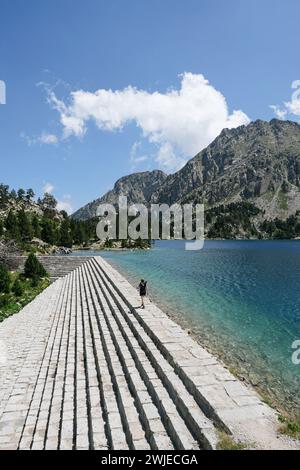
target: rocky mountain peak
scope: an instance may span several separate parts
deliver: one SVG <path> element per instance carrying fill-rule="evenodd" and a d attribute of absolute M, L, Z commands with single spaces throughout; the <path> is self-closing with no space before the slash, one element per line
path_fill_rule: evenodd
<path fill-rule="evenodd" d="M 246 126 L 244 125 L 234 129 L 224 129 L 218 137 L 206 148 L 200 152 L 193 158 L 180 170 L 173 174 L 167 176 L 163 172 L 157 171 L 133 174 L 118 180 L 113 190 L 75 213 L 74 218 L 87 218 L 95 214 L 95 208 L 101 202 L 116 203 L 120 193 L 127 195 L 130 203 L 172 203 L 202 202 L 208 207 L 242 201 L 247 201 L 253 203 L 266 212 L 269 218 L 286 218 L 300 208 L 300 125 L 294 122 L 274 119 L 269 122 L 258 119 Z"/>
<path fill-rule="evenodd" d="M 155 192 L 162 186 L 167 176 L 165 173 L 159 170 L 158 170 L 136 173 L 118 179 L 114 186 L 114 188 L 101 197 L 88 204 L 74 213 L 72 218 L 84 220 L 94 217 L 96 215 L 97 207 L 102 203 L 107 203 L 115 205 L 118 203 L 118 199 L 121 194 L 128 197 L 128 204 L 141 203 L 147 205 L 149 205 L 152 195 Z"/>

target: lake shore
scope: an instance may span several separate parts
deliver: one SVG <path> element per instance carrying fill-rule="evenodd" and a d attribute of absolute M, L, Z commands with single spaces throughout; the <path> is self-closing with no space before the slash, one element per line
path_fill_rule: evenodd
<path fill-rule="evenodd" d="M 135 307 L 135 315 L 140 323 L 147 326 L 146 330 L 151 338 L 158 337 L 156 344 L 160 344 L 160 337 L 164 338 L 165 332 L 178 329 L 178 341 L 187 353 L 176 359 L 177 346 L 175 347 L 177 341 L 177 335 L 172 333 L 165 341 L 165 346 L 158 347 L 169 349 L 167 354 L 175 355 L 171 362 L 178 366 L 178 373 L 181 378 L 181 367 L 186 368 L 191 372 L 195 369 L 197 375 L 201 371 L 201 376 L 190 380 L 195 380 L 200 394 L 207 394 L 206 399 L 219 416 L 223 416 L 226 424 L 238 441 L 243 441 L 242 436 L 251 448 L 250 442 L 255 443 L 253 448 L 276 448 L 276 440 L 280 449 L 284 441 L 287 446 L 298 448 L 299 444 L 295 441 L 279 434 L 279 423 L 277 414 L 266 400 L 259 398 L 258 390 L 251 386 L 244 380 L 234 377 L 233 371 L 215 354 L 199 342 L 199 338 L 193 334 L 187 326 L 179 323 L 175 316 L 165 310 L 161 310 L 154 301 L 147 300 L 145 310 L 139 310 Z M 99 263 L 111 279 L 118 292 L 122 292 L 129 305 L 136 305 L 137 294 L 133 279 L 111 263 L 100 258 Z M 244 393 L 248 396 L 249 401 L 239 400 Z M 193 350 L 190 360 L 187 360 L 187 355 Z M 256 405 L 261 408 L 257 415 Z M 226 402 L 228 397 L 232 400 L 230 404 Z M 232 395 L 231 385 L 235 390 Z M 174 342 L 174 347 L 170 351 L 169 346 L 173 346 Z M 206 361 L 201 360 L 206 356 Z M 254 439 L 251 442 L 250 436 Z"/>
<path fill-rule="evenodd" d="M 281 412 L 290 413 L 290 410 L 283 408 L 282 403 L 274 398 L 276 397 L 263 387 L 260 386 L 258 381 L 252 378 L 250 374 L 246 374 L 242 366 L 244 360 L 238 363 L 236 361 L 228 360 L 228 356 L 220 350 L 212 337 L 206 337 L 200 333 L 199 328 L 196 330 L 191 322 L 173 309 L 160 298 L 156 295 L 151 295 L 151 300 L 168 315 L 168 317 L 181 326 L 189 335 L 209 352 L 218 357 L 219 360 L 223 361 L 225 366 L 229 368 L 232 373 L 240 380 L 244 381 L 257 391 L 266 402 Z M 109 263 L 125 277 L 132 287 L 137 287 L 137 278 L 131 275 L 123 269 L 115 262 L 109 261 Z"/>
<path fill-rule="evenodd" d="M 281 380 L 262 366 L 256 370 L 251 367 L 251 363 L 260 364 L 261 359 L 258 353 L 251 351 L 258 356 L 249 361 L 244 349 L 237 344 L 233 355 L 232 349 L 227 348 L 225 343 L 218 333 L 207 328 L 205 324 L 201 326 L 184 313 L 182 306 L 178 307 L 175 303 L 170 302 L 154 289 L 152 289 L 150 283 L 150 295 L 153 301 L 172 319 L 187 331 L 201 345 L 221 360 L 234 374 L 238 378 L 248 384 L 259 393 L 263 400 L 275 408 L 284 415 L 288 416 L 292 419 L 299 419 L 297 410 L 299 402 L 297 396 L 290 391 Z M 136 287 L 138 283 L 138 276 L 131 272 L 115 259 L 111 258 L 106 258 L 116 269 L 122 273 L 131 284 Z"/>

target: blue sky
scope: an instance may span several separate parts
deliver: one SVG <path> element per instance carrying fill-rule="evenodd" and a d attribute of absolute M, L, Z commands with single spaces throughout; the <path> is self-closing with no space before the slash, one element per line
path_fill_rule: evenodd
<path fill-rule="evenodd" d="M 43 0 L 0 0 L 0 80 L 5 81 L 7 89 L 6 106 L 0 105 L 0 140 L 1 180 L 13 187 L 32 187 L 40 194 L 47 183 L 63 207 L 75 209 L 110 189 L 117 178 L 135 171 L 160 168 L 168 172 L 174 171 L 213 139 L 222 127 L 236 126 L 258 118 L 270 119 L 277 116 L 299 120 L 299 95 L 292 97 L 291 83 L 300 78 L 299 61 L 300 31 L 299 27 L 300 5 L 299 0 L 227 0 L 109 0 Z M 279 106 L 274 112 L 269 105 Z"/>

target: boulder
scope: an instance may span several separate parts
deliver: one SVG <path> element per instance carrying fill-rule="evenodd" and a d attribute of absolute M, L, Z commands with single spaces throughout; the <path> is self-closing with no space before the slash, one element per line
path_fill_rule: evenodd
<path fill-rule="evenodd" d="M 56 255 L 68 255 L 72 253 L 72 252 L 71 248 L 63 247 L 58 247 L 54 249 L 52 253 Z"/>

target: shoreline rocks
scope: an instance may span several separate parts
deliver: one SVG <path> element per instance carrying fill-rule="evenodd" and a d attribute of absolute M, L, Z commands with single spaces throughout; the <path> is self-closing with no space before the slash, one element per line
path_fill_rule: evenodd
<path fill-rule="evenodd" d="M 67 247 L 57 247 L 53 249 L 52 254 L 57 255 L 68 255 L 72 253 L 72 249 Z"/>

